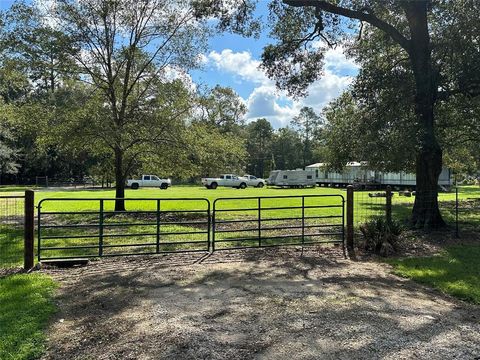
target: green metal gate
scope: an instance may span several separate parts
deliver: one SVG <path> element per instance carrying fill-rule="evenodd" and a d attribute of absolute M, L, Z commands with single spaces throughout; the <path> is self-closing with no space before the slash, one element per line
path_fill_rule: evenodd
<path fill-rule="evenodd" d="M 345 201 L 343 195 L 302 195 L 298 196 L 283 196 L 228 198 L 218 198 L 213 202 L 212 223 L 212 251 L 224 250 L 292 245 L 299 246 L 326 243 L 340 244 L 343 248 L 344 255 L 346 255 L 345 246 L 345 224 L 344 207 Z"/>

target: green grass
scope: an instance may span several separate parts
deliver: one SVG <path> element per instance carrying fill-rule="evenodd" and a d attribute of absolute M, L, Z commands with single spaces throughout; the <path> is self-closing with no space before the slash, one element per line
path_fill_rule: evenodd
<path fill-rule="evenodd" d="M 447 247 L 441 255 L 423 258 L 410 258 L 387 261 L 394 266 L 394 273 L 434 287 L 444 292 L 459 298 L 476 304 L 480 304 L 480 268 L 479 264 L 480 254 L 480 246 L 476 245 L 459 245 L 455 246 Z"/>
<path fill-rule="evenodd" d="M 316 195 L 339 194 L 345 196 L 345 189 L 331 188 L 286 189 L 268 188 L 248 188 L 243 190 L 228 188 L 219 188 L 215 190 L 211 190 L 198 186 L 175 186 L 167 190 L 148 188 L 136 190 L 126 189 L 126 198 L 206 198 L 213 204 L 214 200 L 221 197 L 239 197 L 309 195 Z M 84 198 L 88 199 L 97 198 L 114 198 L 115 190 L 69 190 L 55 191 L 50 189 L 36 190 L 36 202 L 46 198 L 70 198 L 77 199 Z M 81 201 L 57 202 L 45 202 L 42 208 L 46 211 L 66 211 L 97 210 L 100 202 L 93 200 L 83 200 Z M 355 192 L 359 211 L 368 210 L 379 210 L 383 209 L 384 198 L 369 198 L 368 193 L 373 191 Z M 461 187 L 459 198 L 463 200 L 473 197 L 480 198 L 480 188 L 473 186 Z M 155 201 L 148 202 L 144 201 L 131 200 L 126 202 L 128 208 L 133 210 L 138 209 L 155 209 Z M 168 209 L 174 207 L 180 209 L 191 209 L 201 206 L 201 202 L 193 202 L 182 204 L 171 202 L 165 202 L 161 208 Z M 403 207 L 413 204 L 414 198 L 400 197 L 396 193 L 393 199 L 393 205 L 399 204 Z M 232 202 L 222 202 L 223 206 L 231 205 L 240 208 L 246 205 L 254 207 L 258 205 L 254 200 L 246 201 L 236 205 Z M 439 202 L 455 201 L 455 193 L 439 193 Z M 300 204 L 298 199 L 283 200 L 287 207 Z M 314 201 L 319 204 L 331 203 L 333 199 L 323 198 Z M 113 201 L 105 201 L 105 210 L 113 210 Z M 264 207 L 272 206 L 277 200 L 265 200 Z M 0 192 L 9 190 L 7 188 L 0 188 Z"/>
<path fill-rule="evenodd" d="M 0 267 L 8 268 L 18 266 L 23 263 L 23 246 L 24 248 L 23 239 L 23 228 L 16 226 L 0 226 Z"/>
<path fill-rule="evenodd" d="M 52 300 L 53 292 L 56 286 L 54 282 L 50 277 L 39 274 L 20 274 L 0 278 L 0 359 L 7 360 L 34 359 L 39 357 L 44 350 L 45 340 L 44 330 L 51 316 L 55 311 L 55 306 Z"/>
<path fill-rule="evenodd" d="M 219 188 L 215 190 L 209 190 L 203 187 L 193 186 L 182 186 L 180 187 L 173 187 L 167 190 L 152 189 L 126 190 L 126 198 L 202 198 L 208 199 L 213 205 L 213 201 L 221 197 L 246 197 L 269 196 L 313 195 L 324 194 L 345 194 L 345 191 L 340 189 L 322 189 L 318 188 L 308 189 L 283 189 L 265 188 L 261 189 L 253 188 L 248 188 L 243 190 L 227 188 Z M 70 191 L 50 192 L 46 191 L 37 193 L 37 201 L 46 198 L 113 198 L 116 193 L 112 190 L 105 191 Z M 53 211 L 68 208 L 69 211 L 98 209 L 98 201 L 89 200 L 64 203 L 45 202 L 43 208 L 47 211 Z M 195 202 L 178 202 L 166 201 L 162 203 L 162 209 L 171 209 L 175 208 L 183 210 L 200 208 L 205 204 L 199 201 Z M 155 209 L 156 203 L 151 201 L 127 200 L 126 205 L 128 209 Z M 256 200 L 244 200 L 246 201 L 236 203 L 227 201 L 222 201 L 222 206 L 237 208 L 258 206 Z M 285 202 L 286 206 L 293 206 L 301 204 L 298 199 L 286 199 Z M 114 205 L 114 201 L 107 201 L 105 204 L 105 210 L 112 210 Z M 274 200 L 265 200 L 263 206 L 273 206 Z M 322 204 L 332 200 L 326 199 L 321 199 Z"/>
<path fill-rule="evenodd" d="M 0 185 L 0 193 L 5 192 L 20 192 L 24 191 L 28 189 L 42 189 L 35 186 L 27 186 L 21 185 L 17 186 L 7 185 Z"/>

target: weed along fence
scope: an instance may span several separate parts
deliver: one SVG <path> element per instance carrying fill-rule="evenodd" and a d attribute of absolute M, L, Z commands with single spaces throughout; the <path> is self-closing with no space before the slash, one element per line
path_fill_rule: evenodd
<path fill-rule="evenodd" d="M 43 199 L 38 206 L 38 247 L 37 252 L 39 261 L 46 260 L 151 254 L 182 252 L 208 252 L 210 248 L 210 201 L 202 198 L 125 198 L 126 211 L 114 211 L 115 199 L 84 199 Z"/>
<path fill-rule="evenodd" d="M 212 250 L 223 250 L 249 248 L 294 245 L 300 246 L 323 243 L 332 243 L 342 245 L 346 256 L 344 241 L 345 237 L 344 226 L 345 222 L 344 209 L 344 197 L 340 195 L 306 195 L 304 196 L 247 197 L 241 198 L 220 198 L 215 200 L 213 204 L 212 227 Z"/>

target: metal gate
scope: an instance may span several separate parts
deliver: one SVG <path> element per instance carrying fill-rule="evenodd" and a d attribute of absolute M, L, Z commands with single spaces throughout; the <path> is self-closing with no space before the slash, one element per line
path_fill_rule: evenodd
<path fill-rule="evenodd" d="M 205 198 L 124 198 L 127 211 L 113 211 L 115 199 L 93 198 L 51 198 L 41 200 L 38 205 L 38 260 L 100 257 L 185 252 L 208 252 L 210 248 L 210 202 Z"/>
<path fill-rule="evenodd" d="M 329 243 L 341 245 L 345 256 L 345 229 L 344 196 L 333 195 L 315 195 L 219 198 L 214 201 L 212 214 L 209 200 L 204 198 L 125 198 L 127 211 L 114 211 L 115 198 L 58 198 L 44 199 L 38 203 L 38 260 L 100 257 L 185 252 L 211 252 L 222 250 L 295 245 L 300 246 Z"/>
<path fill-rule="evenodd" d="M 212 225 L 212 251 L 251 248 L 292 245 L 301 246 L 312 244 L 328 243 L 341 244 L 345 256 L 345 225 L 344 207 L 345 201 L 343 195 L 326 195 L 281 196 L 259 197 L 219 198 L 213 202 Z"/>

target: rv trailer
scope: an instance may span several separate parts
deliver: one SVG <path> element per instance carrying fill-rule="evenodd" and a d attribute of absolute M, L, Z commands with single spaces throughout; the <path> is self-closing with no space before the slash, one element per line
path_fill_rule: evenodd
<path fill-rule="evenodd" d="M 270 186 L 286 187 L 295 188 L 314 187 L 316 186 L 315 171 L 314 169 L 297 169 L 295 170 L 274 170 L 270 172 L 270 176 L 267 180 L 267 184 Z"/>

